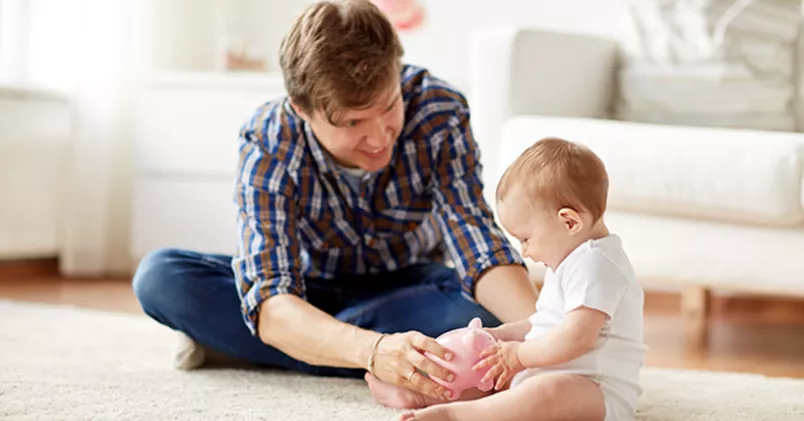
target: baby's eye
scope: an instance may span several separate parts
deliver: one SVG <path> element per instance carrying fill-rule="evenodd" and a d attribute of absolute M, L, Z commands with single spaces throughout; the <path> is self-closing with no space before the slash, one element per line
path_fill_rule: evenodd
<path fill-rule="evenodd" d="M 348 120 L 345 125 L 347 126 L 345 127 L 355 127 L 357 125 L 357 121 L 355 120 Z"/>

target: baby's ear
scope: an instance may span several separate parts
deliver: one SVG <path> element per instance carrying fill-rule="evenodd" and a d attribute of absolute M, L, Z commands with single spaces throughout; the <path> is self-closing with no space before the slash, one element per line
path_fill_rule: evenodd
<path fill-rule="evenodd" d="M 576 210 L 569 208 L 561 208 L 558 213 L 559 218 L 569 234 L 574 235 L 581 231 L 584 226 L 584 222 L 580 215 Z"/>

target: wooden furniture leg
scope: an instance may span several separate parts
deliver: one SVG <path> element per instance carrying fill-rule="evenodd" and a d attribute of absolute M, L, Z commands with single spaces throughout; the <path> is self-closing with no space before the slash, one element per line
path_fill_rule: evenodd
<path fill-rule="evenodd" d="M 707 288 L 699 286 L 685 287 L 682 293 L 682 311 L 683 323 L 685 334 L 686 348 L 696 350 L 702 349 L 706 346 L 708 331 L 708 316 L 710 292 Z"/>

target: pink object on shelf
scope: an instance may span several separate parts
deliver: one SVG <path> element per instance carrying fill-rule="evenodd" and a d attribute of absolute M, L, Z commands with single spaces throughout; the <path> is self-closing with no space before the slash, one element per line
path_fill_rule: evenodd
<path fill-rule="evenodd" d="M 446 383 L 436 378 L 432 380 L 454 391 L 451 400 L 457 399 L 464 390 L 475 388 L 485 392 L 493 388 L 493 380 L 484 383 L 480 382 L 488 369 L 475 371 L 471 368 L 480 360 L 480 353 L 487 348 L 496 344 L 493 336 L 482 329 L 482 321 L 478 318 L 474 318 L 467 327 L 456 329 L 445 333 L 435 339 L 455 355 L 452 361 L 445 361 L 432 354 L 424 354 L 429 358 L 455 373 L 457 379 L 452 383 Z"/>
<path fill-rule="evenodd" d="M 401 30 L 411 30 L 420 26 L 423 20 L 424 14 L 422 6 L 415 0 L 371 0 L 389 19 L 396 29 Z"/>

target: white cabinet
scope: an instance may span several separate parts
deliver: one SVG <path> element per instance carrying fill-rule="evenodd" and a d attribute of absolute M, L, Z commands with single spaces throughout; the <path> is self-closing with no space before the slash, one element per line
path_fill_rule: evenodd
<path fill-rule="evenodd" d="M 163 247 L 175 247 L 186 248 L 205 252 L 231 254 L 236 250 L 236 211 L 232 199 L 232 182 L 225 177 L 173 176 L 146 176 L 138 177 L 135 184 L 134 207 L 133 211 L 134 229 L 131 236 L 133 256 L 137 260 L 150 250 Z"/>
<path fill-rule="evenodd" d="M 45 258 L 58 256 L 63 233 L 61 219 L 64 214 L 68 171 L 67 158 L 71 154 L 72 132 L 69 102 L 58 95 L 22 88 L 0 88 L 0 260 L 9 259 Z"/>
<path fill-rule="evenodd" d="M 149 251 L 163 247 L 181 247 L 200 251 L 232 254 L 235 250 L 237 234 L 232 190 L 238 155 L 238 137 L 241 126 L 260 105 L 285 93 L 278 63 L 279 43 L 294 19 L 312 0 L 160 0 L 152 2 L 152 34 L 154 41 L 151 57 L 154 75 L 145 87 L 138 112 L 137 139 L 134 150 L 135 167 L 130 244 L 130 255 L 134 266 Z M 233 36 L 242 37 L 264 54 L 269 73 L 224 72 L 221 64 L 223 44 Z"/>
<path fill-rule="evenodd" d="M 144 96 L 138 133 L 131 242 L 131 257 L 135 263 L 151 250 L 162 247 L 181 247 L 200 251 L 230 254 L 234 252 L 237 237 L 232 189 L 236 167 L 239 131 L 242 125 L 260 105 L 269 100 L 285 94 L 282 76 L 275 74 L 213 73 L 171 73 L 158 75 L 149 86 Z"/>

